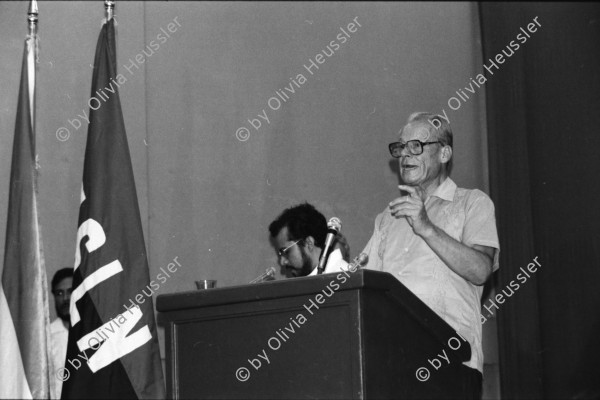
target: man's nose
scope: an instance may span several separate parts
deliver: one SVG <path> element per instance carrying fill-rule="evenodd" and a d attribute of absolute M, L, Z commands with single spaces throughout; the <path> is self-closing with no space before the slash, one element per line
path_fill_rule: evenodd
<path fill-rule="evenodd" d="M 286 257 L 281 256 L 280 258 L 279 256 L 279 264 L 280 266 L 285 268 L 288 264 L 288 261 Z"/>
<path fill-rule="evenodd" d="M 402 166 L 403 162 L 409 158 L 410 156 L 410 154 L 401 154 L 401 156 L 397 159 L 398 161 L 399 166 Z M 405 150 L 406 149 L 401 150 L 404 152 Z"/>

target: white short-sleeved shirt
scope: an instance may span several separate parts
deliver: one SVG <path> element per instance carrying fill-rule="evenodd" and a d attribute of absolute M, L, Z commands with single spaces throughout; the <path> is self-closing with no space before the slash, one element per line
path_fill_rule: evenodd
<path fill-rule="evenodd" d="M 471 359 L 465 365 L 483 372 L 482 329 L 480 316 L 481 308 L 480 303 L 483 287 L 472 284 L 451 270 L 433 251 L 422 238 L 415 234 L 405 218 L 394 218 L 388 208 L 376 217 L 374 233 L 363 251 L 369 256 L 368 263 L 365 268 L 391 273 L 470 343 L 472 351 Z M 491 247 L 496 249 L 493 262 L 493 271 L 498 270 L 499 246 L 493 203 L 489 197 L 481 191 L 458 188 L 451 178 L 447 178 L 425 202 L 426 211 L 431 222 L 458 241 L 468 246 L 479 245 Z"/>
<path fill-rule="evenodd" d="M 52 365 L 51 378 L 56 380 L 55 392 L 51 394 L 51 399 L 60 399 L 63 381 L 57 378 L 58 374 L 62 375 L 62 371 L 59 372 L 64 366 L 66 358 L 68 338 L 69 331 L 65 324 L 61 318 L 57 318 L 50 324 L 51 338 L 51 345 Z"/>

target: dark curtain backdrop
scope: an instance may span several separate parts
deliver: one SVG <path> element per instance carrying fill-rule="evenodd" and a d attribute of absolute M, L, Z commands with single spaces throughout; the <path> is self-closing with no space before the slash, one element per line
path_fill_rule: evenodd
<path fill-rule="evenodd" d="M 542 26 L 492 75 L 486 77 L 491 195 L 496 204 L 501 246 L 501 266 L 495 287 L 500 293 L 536 255 L 542 267 L 500 306 L 498 313 L 502 398 L 600 398 L 600 311 L 600 244 L 600 186 L 598 177 L 600 142 L 600 9 L 598 4 L 482 3 L 480 7 L 484 60 L 495 58 L 536 15 Z"/>

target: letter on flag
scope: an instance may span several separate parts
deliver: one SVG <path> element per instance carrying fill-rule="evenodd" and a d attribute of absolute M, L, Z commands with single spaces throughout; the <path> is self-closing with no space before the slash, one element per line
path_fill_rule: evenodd
<path fill-rule="evenodd" d="M 165 390 L 159 351 L 152 298 L 145 298 L 139 304 L 133 301 L 149 283 L 149 271 L 133 173 L 117 84 L 116 55 L 114 18 L 102 26 L 95 54 L 91 94 L 96 100 L 90 100 L 90 117 L 85 156 L 75 258 L 73 285 L 70 309 L 71 323 L 65 368 L 69 370 L 70 376 L 63 384 L 62 398 L 154 398 L 165 398 Z M 106 93 L 107 98 L 98 94 L 101 89 Z"/>

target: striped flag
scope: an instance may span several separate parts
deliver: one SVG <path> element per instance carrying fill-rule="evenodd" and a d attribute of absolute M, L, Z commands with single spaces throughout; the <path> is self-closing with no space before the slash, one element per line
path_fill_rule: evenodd
<path fill-rule="evenodd" d="M 0 291 L 0 398 L 22 399 L 41 398 L 50 398 L 50 385 L 55 384 L 51 378 L 49 350 L 50 336 L 48 308 L 48 293 L 42 246 L 41 234 L 38 219 L 36 162 L 35 157 L 35 126 L 34 119 L 36 39 L 33 33 L 25 41 L 12 155 L 5 249 Z M 34 10 L 37 16 L 37 5 Z"/>
<path fill-rule="evenodd" d="M 90 118 L 85 156 L 74 271 L 70 310 L 71 325 L 65 366 L 62 398 L 125 398 L 130 399 L 165 398 L 165 389 L 158 345 L 152 296 L 144 294 L 150 279 L 136 190 L 119 95 L 119 75 L 117 75 L 114 19 L 110 19 L 102 27 L 96 49 L 90 102 Z"/>

